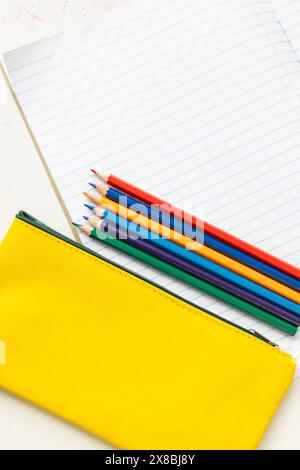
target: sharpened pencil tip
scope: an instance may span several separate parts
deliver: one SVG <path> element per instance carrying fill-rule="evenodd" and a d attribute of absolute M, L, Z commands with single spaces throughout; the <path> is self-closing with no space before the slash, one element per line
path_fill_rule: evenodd
<path fill-rule="evenodd" d="M 94 174 L 105 182 L 107 182 L 109 178 L 110 175 L 98 170 L 92 169 L 91 170 Z"/>
<path fill-rule="evenodd" d="M 92 183 L 89 183 L 89 185 L 93 187 L 95 190 L 97 188 L 96 184 Z"/>
<path fill-rule="evenodd" d="M 87 204 L 85 204 L 83 205 L 89 209 L 89 210 L 93 211 L 95 208 L 95 206 Z"/>
<path fill-rule="evenodd" d="M 87 216 L 83 216 L 83 219 L 88 220 L 89 220 L 89 217 Z"/>
<path fill-rule="evenodd" d="M 72 223 L 75 227 L 79 228 L 82 226 L 80 224 L 73 222 Z"/>
<path fill-rule="evenodd" d="M 87 197 L 88 197 L 88 192 L 83 192 L 83 195 Z"/>

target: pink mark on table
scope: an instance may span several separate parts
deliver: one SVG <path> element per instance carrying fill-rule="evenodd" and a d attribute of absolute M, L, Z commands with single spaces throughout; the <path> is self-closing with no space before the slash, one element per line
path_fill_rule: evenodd
<path fill-rule="evenodd" d="M 128 1 L 129 0 L 124 0 L 120 3 L 118 4 L 114 3 L 114 0 L 110 1 L 107 1 L 105 5 L 106 10 L 113 10 L 117 9 L 123 4 L 127 3 Z"/>
<path fill-rule="evenodd" d="M 116 5 L 113 4 L 109 2 L 108 4 L 107 2 L 105 6 L 107 10 L 113 10 L 117 8 Z"/>
<path fill-rule="evenodd" d="M 33 30 L 36 23 L 37 22 L 45 22 L 45 20 L 34 13 L 30 11 L 26 8 L 22 6 L 17 6 L 16 8 L 19 16 L 21 16 L 24 14 L 30 17 L 31 21 L 30 32 L 31 34 Z"/>

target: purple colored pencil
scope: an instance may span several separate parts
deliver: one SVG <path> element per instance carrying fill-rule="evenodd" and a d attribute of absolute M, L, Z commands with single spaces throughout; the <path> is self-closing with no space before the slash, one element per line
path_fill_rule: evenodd
<path fill-rule="evenodd" d="M 300 320 L 299 316 L 293 314 L 253 294 L 246 290 L 226 281 L 211 273 L 197 266 L 193 265 L 182 259 L 170 253 L 159 248 L 150 241 L 142 239 L 135 239 L 128 237 L 128 234 L 104 220 L 101 225 L 101 230 L 113 237 L 117 238 L 126 243 L 183 271 L 215 286 L 229 293 L 271 313 L 278 317 L 283 319 L 297 326 L 300 326 Z"/>

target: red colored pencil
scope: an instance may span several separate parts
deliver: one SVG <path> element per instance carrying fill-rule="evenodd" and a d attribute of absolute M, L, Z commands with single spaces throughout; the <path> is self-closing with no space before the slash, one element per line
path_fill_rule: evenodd
<path fill-rule="evenodd" d="M 248 254 L 253 256 L 262 261 L 300 280 L 300 269 L 244 241 L 233 235 L 228 233 L 217 227 L 207 222 L 202 221 L 195 216 L 189 214 L 184 211 L 149 193 L 111 174 L 107 174 L 94 169 L 90 170 L 105 182 L 111 186 L 149 205 L 163 205 L 163 210 L 176 217 L 177 214 L 181 219 L 184 215 L 188 221 L 189 219 L 194 226 L 202 226 L 207 233 L 231 245 L 236 248 L 241 250 Z"/>

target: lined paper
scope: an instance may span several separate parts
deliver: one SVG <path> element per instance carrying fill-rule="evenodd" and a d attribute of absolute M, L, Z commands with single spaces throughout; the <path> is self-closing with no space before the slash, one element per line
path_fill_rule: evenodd
<path fill-rule="evenodd" d="M 292 48 L 295 52 L 300 60 L 300 0 L 271 0 L 271 4 L 275 11 L 290 44 Z"/>
<path fill-rule="evenodd" d="M 300 73 L 299 63 L 268 0 L 212 0 L 207 3 L 196 0 L 153 0 L 145 7 L 134 0 L 124 7 L 106 14 L 85 28 L 38 42 L 6 54 L 4 60 L 15 92 L 73 220 L 80 221 L 84 213 L 82 193 L 94 179 L 88 169 L 94 167 L 115 174 L 189 211 L 202 211 L 206 220 L 296 265 L 300 265 L 299 151 L 300 147 L 300 104 L 295 101 L 291 77 Z M 191 301 L 247 328 L 253 328 L 296 356 L 300 357 L 300 340 L 286 335 L 186 285 L 83 237 L 83 243 L 101 254 L 156 282 Z"/>

